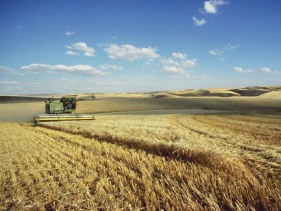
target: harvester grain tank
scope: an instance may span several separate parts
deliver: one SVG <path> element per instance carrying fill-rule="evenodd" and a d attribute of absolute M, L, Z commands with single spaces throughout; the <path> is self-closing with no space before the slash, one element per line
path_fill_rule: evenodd
<path fill-rule="evenodd" d="M 91 114 L 76 114 L 75 111 L 77 105 L 77 101 L 83 99 L 83 98 L 87 98 L 90 96 L 84 96 L 80 97 L 76 95 L 68 95 L 61 98 L 51 98 L 46 101 L 45 102 L 45 114 L 41 114 L 37 115 L 34 119 L 34 125 L 36 125 L 40 123 L 40 122 L 57 121 L 64 121 L 83 120 L 94 120 L 94 116 Z M 91 98 L 95 98 L 92 95 Z"/>

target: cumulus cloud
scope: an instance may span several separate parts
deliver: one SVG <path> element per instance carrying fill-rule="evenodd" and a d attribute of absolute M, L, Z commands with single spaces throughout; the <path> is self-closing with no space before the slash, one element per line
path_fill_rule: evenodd
<path fill-rule="evenodd" d="M 99 69 L 107 70 L 111 70 L 109 69 L 114 70 L 123 70 L 124 68 L 120 66 L 107 64 L 104 64 L 99 66 L 101 68 Z"/>
<path fill-rule="evenodd" d="M 261 70 L 262 73 L 271 73 L 272 71 L 270 68 L 266 67 L 262 67 Z"/>
<path fill-rule="evenodd" d="M 225 0 L 206 0 L 208 1 L 204 1 L 203 8 L 204 9 L 200 8 L 199 10 L 201 14 L 213 14 L 213 15 L 217 14 L 218 10 L 218 7 L 224 5 L 228 4 L 230 3 Z M 195 25 L 198 26 L 202 26 L 206 24 L 207 22 L 204 18 L 200 19 L 197 19 L 199 18 L 193 16 L 192 18 Z"/>
<path fill-rule="evenodd" d="M 26 66 L 23 66 L 19 69 L 24 70 L 30 73 L 37 73 L 45 71 L 59 72 L 84 74 L 89 75 L 95 75 L 102 76 L 100 75 L 105 75 L 108 73 L 99 70 L 96 68 L 89 65 L 84 65 L 86 64 L 79 65 L 69 66 L 58 64 L 59 65 L 40 64 L 30 64 Z"/>
<path fill-rule="evenodd" d="M 197 19 L 196 17 L 192 17 L 193 21 L 195 25 L 200 26 L 204 25 L 208 22 L 206 20 L 202 18 L 203 19 Z"/>
<path fill-rule="evenodd" d="M 215 14 L 217 11 L 216 6 L 209 1 L 205 1 L 204 4 L 204 8 L 205 12 Z"/>
<path fill-rule="evenodd" d="M 0 81 L 0 84 L 3 85 L 17 85 L 20 83 L 16 81 Z"/>
<path fill-rule="evenodd" d="M 171 74 L 174 76 L 179 77 L 189 77 L 189 69 L 195 66 L 196 66 L 197 62 L 196 59 L 188 59 L 187 55 L 185 54 L 173 52 L 171 56 L 167 58 L 163 58 L 160 60 L 161 66 L 161 72 Z"/>
<path fill-rule="evenodd" d="M 91 47 L 90 47 L 84 42 L 79 42 L 69 45 L 65 45 L 66 48 L 69 49 L 65 54 L 70 55 L 79 55 L 80 50 L 82 53 L 83 51 L 83 55 L 90 57 L 94 56 L 95 52 L 95 49 Z"/>
<path fill-rule="evenodd" d="M 109 58 L 113 59 L 117 59 L 133 61 L 138 60 L 145 59 L 149 61 L 151 61 L 160 57 L 160 55 L 156 53 L 157 49 L 149 47 L 145 48 L 146 47 L 140 48 L 136 47 L 132 45 L 127 44 L 121 45 L 113 44 L 111 44 L 104 49 L 107 54 L 108 54 Z"/>
<path fill-rule="evenodd" d="M 76 50 L 84 52 L 84 55 L 87 56 L 94 56 L 95 50 L 92 48 L 88 46 L 87 45 L 87 44 L 83 42 L 79 42 L 71 45 L 76 49 Z"/>
<path fill-rule="evenodd" d="M 64 35 L 69 36 L 74 35 L 76 33 L 74 32 L 66 31 L 64 34 Z"/>
<path fill-rule="evenodd" d="M 220 6 L 228 4 L 228 2 L 223 0 L 207 0 L 209 1 L 205 1 L 204 4 L 204 11 L 207 13 L 212 14 L 216 14 L 218 11 L 218 6 Z"/>
<path fill-rule="evenodd" d="M 239 73 L 250 73 L 254 71 L 251 69 L 245 69 L 241 67 L 234 67 L 233 71 Z"/>

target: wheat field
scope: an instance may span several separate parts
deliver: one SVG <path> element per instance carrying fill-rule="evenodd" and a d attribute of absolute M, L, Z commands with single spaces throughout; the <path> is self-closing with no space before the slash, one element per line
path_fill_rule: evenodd
<path fill-rule="evenodd" d="M 38 128 L 25 123 L 0 123 L 1 136 L 0 140 L 1 146 L 0 209 L 5 210 L 161 210 L 281 210 L 281 119 L 279 115 L 221 114 L 209 114 L 205 115 L 98 115 L 95 121 L 55 122 L 44 123 Z"/>

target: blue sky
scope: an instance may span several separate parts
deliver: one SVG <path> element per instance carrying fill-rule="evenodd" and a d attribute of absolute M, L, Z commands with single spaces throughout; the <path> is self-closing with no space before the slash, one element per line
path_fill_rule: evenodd
<path fill-rule="evenodd" d="M 55 93 L 131 92 L 201 88 L 281 85 L 281 1 L 277 0 L 137 0 L 44 0 L 0 0 L 0 94 L 32 94 Z"/>

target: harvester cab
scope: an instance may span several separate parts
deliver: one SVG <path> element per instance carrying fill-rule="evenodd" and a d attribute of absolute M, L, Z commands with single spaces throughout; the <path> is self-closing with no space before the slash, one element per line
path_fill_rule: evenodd
<path fill-rule="evenodd" d="M 45 101 L 45 110 L 46 114 L 53 114 L 70 113 L 74 113 L 76 108 L 76 98 L 74 97 L 64 97 L 60 99 L 53 99 L 55 98 L 50 99 L 47 101 Z"/>
<path fill-rule="evenodd" d="M 39 124 L 40 122 L 61 121 L 70 121 L 77 120 L 75 121 L 82 120 L 94 120 L 94 115 L 90 114 L 76 114 L 75 112 L 77 105 L 77 101 L 82 99 L 83 98 L 78 98 L 74 95 L 70 95 L 60 98 L 51 98 L 46 101 L 45 102 L 45 114 L 41 114 L 37 115 L 34 119 L 34 124 L 35 126 Z"/>

